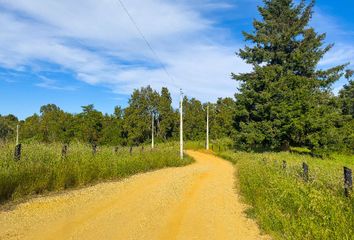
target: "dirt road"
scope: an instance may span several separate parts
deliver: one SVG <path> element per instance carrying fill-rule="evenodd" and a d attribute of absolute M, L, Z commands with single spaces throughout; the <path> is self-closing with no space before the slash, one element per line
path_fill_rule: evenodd
<path fill-rule="evenodd" d="M 243 211 L 245 207 L 239 200 L 234 188 L 234 169 L 231 164 L 214 156 L 198 152 L 188 151 L 188 154 L 196 159 L 196 163 L 186 167 L 165 169 L 135 176 L 119 182 L 105 183 L 86 188 L 48 197 L 37 198 L 17 206 L 15 210 L 0 213 L 0 239 L 82 239 L 86 240 L 95 239 L 120 239 L 124 240 L 135 239 L 158 239 L 169 240 L 178 239 L 195 240 L 216 239 L 224 240 L 231 239 L 263 239 L 255 223 L 244 216 Z"/>

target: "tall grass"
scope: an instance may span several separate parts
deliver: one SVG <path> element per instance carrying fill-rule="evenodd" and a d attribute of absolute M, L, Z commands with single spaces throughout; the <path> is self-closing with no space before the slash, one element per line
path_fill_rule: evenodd
<path fill-rule="evenodd" d="M 61 158 L 61 144 L 50 144 L 50 145 L 35 143 L 23 145 L 22 156 L 20 161 L 15 161 L 13 155 L 15 146 L 11 144 L 0 145 L 0 203 L 5 201 L 18 199 L 28 195 L 39 194 L 50 191 L 56 191 L 85 185 L 105 180 L 114 180 L 123 178 L 138 173 L 165 167 L 173 167 L 182 166 L 191 163 L 191 159 L 187 157 L 183 160 L 179 159 L 178 149 L 175 144 L 169 144 L 161 145 L 152 151 L 146 147 L 143 152 L 141 147 L 133 149 L 132 156 L 129 152 L 129 148 L 119 148 L 116 153 L 112 147 L 99 147 L 97 153 L 93 155 L 91 147 L 88 145 L 77 143 L 69 145 L 67 157 Z"/>
<path fill-rule="evenodd" d="M 345 165 L 354 169 L 354 157 L 336 155 L 330 159 L 320 159 L 307 156 L 287 153 L 264 153 L 260 154 L 239 152 L 225 152 L 221 154 L 236 163 L 241 194 L 251 207 L 247 213 L 256 219 L 264 231 L 269 233 L 276 239 L 336 239 L 341 240 L 354 239 L 354 197 L 346 198 L 343 194 L 343 166 Z M 309 166 L 309 181 L 303 181 L 301 163 L 306 162 Z M 287 160 L 287 169 L 282 169 L 282 160 Z"/>
<path fill-rule="evenodd" d="M 209 149 L 214 151 L 215 152 L 223 152 L 233 147 L 233 143 L 231 139 L 227 138 L 224 138 L 220 139 L 214 139 L 210 140 L 209 147 Z M 198 140 L 200 141 L 188 141 L 185 143 L 185 147 L 186 149 L 197 150 L 201 150 L 206 148 L 206 141 L 202 140 Z"/>

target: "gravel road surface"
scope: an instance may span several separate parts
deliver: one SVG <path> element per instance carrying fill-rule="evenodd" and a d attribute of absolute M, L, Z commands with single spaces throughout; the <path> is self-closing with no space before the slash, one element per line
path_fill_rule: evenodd
<path fill-rule="evenodd" d="M 181 168 L 170 168 L 137 175 L 121 181 L 98 184 L 94 186 L 50 196 L 35 198 L 25 203 L 20 204 L 13 210 L 0 212 L 0 239 L 31 239 L 35 240 L 48 239 L 81 239 L 85 240 L 98 239 L 106 240 L 113 239 L 129 240 L 134 239 L 156 239 L 171 240 L 176 239 L 195 240 L 218 239 L 222 240 L 235 239 L 245 240 L 252 239 L 269 239 L 265 236 L 261 236 L 257 225 L 243 214 L 245 207 L 240 201 L 235 188 L 234 167 L 228 162 L 209 154 L 193 151 L 186 152 L 195 159 L 197 163 Z"/>

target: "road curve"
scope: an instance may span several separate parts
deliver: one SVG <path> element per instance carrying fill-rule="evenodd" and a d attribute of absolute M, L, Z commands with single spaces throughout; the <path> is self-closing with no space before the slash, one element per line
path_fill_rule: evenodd
<path fill-rule="evenodd" d="M 36 198 L 20 205 L 10 211 L 0 212 L 0 239 L 31 239 L 35 240 L 48 239 L 82 239 L 86 240 L 95 239 L 117 239 L 128 240 L 133 239 L 170 240 L 179 239 L 194 240 L 218 239 L 222 240 L 235 239 L 245 240 L 252 239 L 268 239 L 268 237 L 261 236 L 256 224 L 244 216 L 245 207 L 240 201 L 234 188 L 234 168 L 230 163 L 212 155 L 193 151 L 186 152 L 195 159 L 197 163 L 181 168 L 170 168 L 134 176 L 119 182 L 102 183 L 94 186 L 53 196 Z"/>

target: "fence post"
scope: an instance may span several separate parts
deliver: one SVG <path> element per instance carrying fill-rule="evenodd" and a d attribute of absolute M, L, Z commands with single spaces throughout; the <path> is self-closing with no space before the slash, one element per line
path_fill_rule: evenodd
<path fill-rule="evenodd" d="M 214 147 L 213 143 L 211 146 L 213 152 L 213 145 Z"/>
<path fill-rule="evenodd" d="M 15 160 L 19 161 L 21 158 L 21 154 L 22 144 L 20 143 L 21 144 L 17 144 L 15 148 L 14 156 Z"/>
<path fill-rule="evenodd" d="M 344 167 L 344 192 L 346 197 L 349 197 L 350 193 L 352 190 L 353 183 L 352 182 L 352 170 L 346 167 Z"/>
<path fill-rule="evenodd" d="M 132 150 L 133 150 L 132 146 L 130 146 L 130 150 L 129 151 L 130 155 L 132 155 Z"/>
<path fill-rule="evenodd" d="M 142 144 L 141 152 L 144 152 L 144 146 Z"/>
<path fill-rule="evenodd" d="M 219 152 L 221 152 L 221 148 L 219 144 Z"/>
<path fill-rule="evenodd" d="M 309 166 L 304 162 L 303 163 L 303 177 L 304 181 L 308 181 L 309 179 L 309 173 L 308 175 L 309 170 Z"/>
<path fill-rule="evenodd" d="M 68 147 L 65 143 L 62 147 L 62 149 L 61 154 L 62 158 L 66 158 L 67 154 L 67 151 Z"/>
<path fill-rule="evenodd" d="M 287 167 L 287 163 L 284 159 L 282 163 L 282 168 L 285 170 Z"/>

